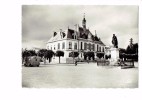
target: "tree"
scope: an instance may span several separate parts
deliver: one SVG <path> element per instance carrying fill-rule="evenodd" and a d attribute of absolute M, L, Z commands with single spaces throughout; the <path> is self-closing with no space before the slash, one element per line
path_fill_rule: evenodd
<path fill-rule="evenodd" d="M 89 52 L 84 52 L 84 56 L 87 58 L 88 56 L 89 60 L 90 60 L 92 56 L 93 61 L 94 59 L 94 52 L 88 51 Z"/>
<path fill-rule="evenodd" d="M 44 55 L 44 58 L 49 59 L 49 64 L 51 62 L 51 58 L 56 54 L 51 50 L 47 50 Z"/>
<path fill-rule="evenodd" d="M 24 62 L 25 58 L 29 57 L 30 56 L 37 56 L 36 52 L 34 51 L 36 50 L 26 50 L 26 49 L 22 51 L 22 64 Z"/>
<path fill-rule="evenodd" d="M 56 56 L 59 57 L 59 64 L 60 62 L 60 57 L 62 56 L 63 57 L 64 56 L 64 52 L 59 50 L 57 51 L 56 52 Z"/>
<path fill-rule="evenodd" d="M 46 64 L 46 59 L 44 57 L 47 50 L 48 49 L 40 49 L 37 54 L 39 56 L 42 58 L 42 60 L 44 60 L 44 64 Z M 44 59 L 43 59 L 43 58 L 44 58 Z"/>
<path fill-rule="evenodd" d="M 134 51 L 137 55 L 138 53 L 138 43 L 133 44 L 134 46 Z"/>
<path fill-rule="evenodd" d="M 109 55 L 105 55 L 105 59 L 110 59 L 111 57 L 110 53 Z"/>
<path fill-rule="evenodd" d="M 138 61 L 138 43 L 135 43 L 134 46 L 134 52 L 135 52 L 134 56 L 134 60 L 137 61 Z"/>
<path fill-rule="evenodd" d="M 133 39 L 131 37 L 130 42 L 131 43 L 127 46 L 126 51 L 126 58 L 128 59 L 132 59 L 136 61 L 138 61 L 138 43 L 133 44 Z"/>
<path fill-rule="evenodd" d="M 97 53 L 96 57 L 97 56 L 99 58 L 100 58 L 104 57 L 104 53 Z"/>
<path fill-rule="evenodd" d="M 68 54 L 70 55 L 68 56 L 73 58 L 73 60 L 74 62 L 74 58 L 77 57 L 78 57 L 79 53 L 77 52 L 71 52 Z"/>
<path fill-rule="evenodd" d="M 36 50 L 26 50 L 22 51 L 22 57 L 23 57 L 36 56 L 37 55 L 35 51 Z"/>
<path fill-rule="evenodd" d="M 42 58 L 44 57 L 45 53 L 47 50 L 48 49 L 40 49 L 37 54 L 39 56 Z"/>
<path fill-rule="evenodd" d="M 126 50 L 122 48 L 119 48 L 119 58 L 122 59 L 124 58 L 125 60 L 126 56 L 125 53 L 126 55 Z"/>
<path fill-rule="evenodd" d="M 42 49 L 40 49 L 37 54 L 39 56 L 42 58 L 44 57 L 45 62 L 46 64 L 46 58 L 48 60 L 49 58 L 49 64 L 51 61 L 52 56 L 53 58 L 54 52 L 52 50 Z"/>

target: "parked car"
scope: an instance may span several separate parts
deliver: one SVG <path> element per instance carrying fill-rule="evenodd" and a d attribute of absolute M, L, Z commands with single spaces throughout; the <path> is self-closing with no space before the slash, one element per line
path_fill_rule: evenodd
<path fill-rule="evenodd" d="M 39 67 L 41 59 L 41 57 L 37 56 L 32 56 L 25 58 L 24 66 L 29 67 Z"/>

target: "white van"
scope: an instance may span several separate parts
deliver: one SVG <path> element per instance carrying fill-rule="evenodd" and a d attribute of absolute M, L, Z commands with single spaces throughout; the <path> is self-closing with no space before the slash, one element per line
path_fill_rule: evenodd
<path fill-rule="evenodd" d="M 41 57 L 37 56 L 32 56 L 25 58 L 24 66 L 29 67 L 39 67 L 41 59 Z"/>

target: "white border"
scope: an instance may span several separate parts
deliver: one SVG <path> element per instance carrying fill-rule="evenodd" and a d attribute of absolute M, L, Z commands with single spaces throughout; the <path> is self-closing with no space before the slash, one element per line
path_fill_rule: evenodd
<path fill-rule="evenodd" d="M 0 7 L 0 12 L 2 12 L 0 19 L 1 28 L 0 30 L 1 36 L 0 41 L 1 39 L 1 55 L 0 59 L 1 63 L 0 76 L 1 81 L 0 84 L 0 88 L 1 94 L 0 99 L 3 100 L 50 100 L 54 99 L 73 100 L 96 100 L 94 99 L 101 100 L 108 100 L 106 99 L 113 100 L 141 100 L 141 94 L 139 93 L 142 93 L 141 88 L 141 82 L 142 84 L 141 78 L 142 74 L 141 73 L 141 68 L 139 68 L 139 88 L 137 89 L 86 89 L 26 89 L 21 87 L 21 59 L 20 61 L 21 53 L 21 5 L 26 5 L 26 4 L 30 5 L 32 4 L 41 5 L 45 5 L 49 4 L 50 5 L 54 4 L 61 5 L 59 4 L 66 5 L 66 4 L 73 5 L 139 5 L 139 12 L 140 10 L 139 19 L 139 62 L 142 62 L 141 61 L 141 33 L 142 23 L 141 25 L 142 19 L 142 6 L 142 0 L 112 0 L 82 0 L 79 1 L 75 0 L 66 1 L 64 0 L 23 0 L 19 1 L 17 0 L 13 0 L 9 1 L 5 0 L 5 2 L 2 2 Z M 139 63 L 139 67 L 141 67 L 141 64 Z"/>

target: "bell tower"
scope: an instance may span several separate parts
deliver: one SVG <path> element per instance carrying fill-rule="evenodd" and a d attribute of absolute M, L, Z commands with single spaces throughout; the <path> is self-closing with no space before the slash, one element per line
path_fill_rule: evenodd
<path fill-rule="evenodd" d="M 85 32 L 86 29 L 86 23 L 85 14 L 84 12 L 83 20 L 82 21 L 82 25 Z"/>

